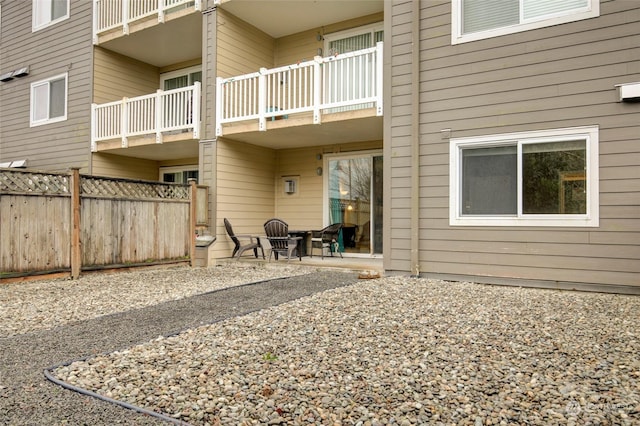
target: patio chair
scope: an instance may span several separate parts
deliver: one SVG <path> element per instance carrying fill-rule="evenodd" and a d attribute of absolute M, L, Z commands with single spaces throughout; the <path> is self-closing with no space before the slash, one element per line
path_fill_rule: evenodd
<path fill-rule="evenodd" d="M 293 237 L 288 234 L 288 224 L 280 219 L 274 218 L 265 222 L 264 226 L 266 237 L 271 246 L 271 249 L 269 261 L 271 260 L 271 255 L 275 253 L 276 260 L 278 260 L 278 254 L 280 253 L 287 256 L 287 260 L 291 260 L 291 256 L 298 247 L 298 245 L 302 239 L 302 237 Z M 301 262 L 301 250 L 297 250 L 297 255 Z"/>
<path fill-rule="evenodd" d="M 310 258 L 312 257 L 314 248 L 320 248 L 322 258 L 324 258 L 324 249 L 328 248 L 332 258 L 334 251 L 338 253 L 342 259 L 343 256 L 339 249 L 339 235 L 342 228 L 342 223 L 336 223 L 317 231 L 312 231 Z"/>
<path fill-rule="evenodd" d="M 234 234 L 232 227 L 230 223 L 227 218 L 224 218 L 224 222 L 226 230 L 229 236 L 235 245 L 232 255 L 237 260 L 241 257 L 244 252 L 248 250 L 253 250 L 255 257 L 258 258 L 258 247 L 262 252 L 262 256 L 264 260 L 265 258 L 264 250 L 258 238 L 250 235 L 246 235 Z"/>

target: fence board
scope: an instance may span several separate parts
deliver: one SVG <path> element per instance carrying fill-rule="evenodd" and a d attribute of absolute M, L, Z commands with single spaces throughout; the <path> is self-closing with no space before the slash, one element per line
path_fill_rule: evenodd
<path fill-rule="evenodd" d="M 80 195 L 74 198 L 69 184 L 72 174 L 52 174 L 40 172 L 3 169 L 0 173 L 0 278 L 10 275 L 71 270 L 71 264 L 74 199 L 79 200 L 80 263 L 83 269 L 174 260 L 188 260 L 192 254 L 192 204 L 198 201 L 189 186 L 87 176 L 80 176 Z M 206 213 L 202 213 L 202 220 L 206 223 Z"/>

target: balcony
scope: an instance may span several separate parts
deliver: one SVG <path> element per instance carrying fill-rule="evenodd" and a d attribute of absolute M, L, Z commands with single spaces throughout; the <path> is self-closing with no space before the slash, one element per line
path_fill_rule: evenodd
<path fill-rule="evenodd" d="M 165 91 L 159 90 L 155 93 L 133 98 L 124 98 L 118 101 L 102 104 L 92 104 L 91 123 L 92 132 L 91 147 L 93 152 L 126 148 L 169 142 L 189 140 L 195 140 L 199 138 L 200 119 L 200 102 L 201 90 L 200 83 L 197 82 L 192 86 Z"/>
<path fill-rule="evenodd" d="M 273 127 L 279 128 L 302 124 L 319 124 L 329 120 L 331 115 L 348 112 L 348 117 L 383 116 L 383 43 L 379 42 L 376 47 L 324 58 L 318 57 L 312 60 L 273 69 L 262 69 L 258 72 L 224 79 L 217 78 L 216 113 L 216 135 L 220 136 L 255 130 L 264 132 Z M 276 124 L 275 120 L 283 120 Z"/>
<path fill-rule="evenodd" d="M 94 0 L 93 17 L 93 36 L 94 44 L 98 44 L 100 36 L 116 30 L 121 31 L 122 34 L 129 34 L 131 26 L 140 24 L 144 22 L 164 23 L 167 15 L 173 13 L 184 11 L 188 12 L 201 10 L 201 0 L 196 0 Z"/>

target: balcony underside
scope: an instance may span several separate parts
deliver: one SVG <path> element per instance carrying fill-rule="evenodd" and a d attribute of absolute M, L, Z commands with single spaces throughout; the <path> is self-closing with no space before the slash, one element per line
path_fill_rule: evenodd
<path fill-rule="evenodd" d="M 257 122 L 242 122 L 223 125 L 223 137 L 256 145 L 277 149 L 293 148 L 363 141 L 383 140 L 383 117 L 377 116 L 375 107 L 357 110 L 340 112 L 322 115 L 322 124 L 313 124 L 312 114 L 296 115 L 292 117 L 277 117 L 266 122 L 267 131 L 259 131 Z"/>
<path fill-rule="evenodd" d="M 165 23 L 157 23 L 157 16 L 151 16 L 130 25 L 129 35 L 124 35 L 120 27 L 111 30 L 100 35 L 98 41 L 100 46 L 110 50 L 155 66 L 161 67 L 202 57 L 202 13 L 190 9 L 167 15 Z"/>
<path fill-rule="evenodd" d="M 98 142 L 96 152 L 160 161 L 182 158 L 189 158 L 198 157 L 199 153 L 199 141 L 193 138 L 193 132 L 183 132 L 181 133 L 165 135 L 163 138 L 163 143 L 157 143 L 154 135 L 138 137 L 132 137 L 128 139 L 128 148 L 123 148 L 121 139 L 113 139 Z"/>

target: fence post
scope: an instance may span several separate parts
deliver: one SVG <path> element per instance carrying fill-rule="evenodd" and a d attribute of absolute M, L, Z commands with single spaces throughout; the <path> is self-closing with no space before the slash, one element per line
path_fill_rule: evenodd
<path fill-rule="evenodd" d="M 195 236 L 196 226 L 197 194 L 197 184 L 195 179 L 189 179 L 190 189 L 190 215 L 189 219 L 190 223 L 189 229 L 190 235 L 190 244 L 189 248 L 190 262 L 191 267 L 195 267 L 196 247 L 196 240 Z"/>
<path fill-rule="evenodd" d="M 80 179 L 79 168 L 72 168 L 71 173 L 71 183 L 70 187 L 71 195 L 71 222 L 72 220 L 70 244 L 71 243 L 70 253 L 71 275 L 72 279 L 76 279 L 80 276 L 81 264 L 80 231 Z"/>

